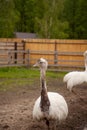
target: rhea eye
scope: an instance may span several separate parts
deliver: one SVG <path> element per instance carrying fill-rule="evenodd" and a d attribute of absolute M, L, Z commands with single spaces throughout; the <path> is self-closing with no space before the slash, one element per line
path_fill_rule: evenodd
<path fill-rule="evenodd" d="M 37 62 L 40 64 L 41 63 L 40 58 Z"/>
<path fill-rule="evenodd" d="M 42 64 L 44 62 L 40 61 L 39 60 L 39 64 Z"/>

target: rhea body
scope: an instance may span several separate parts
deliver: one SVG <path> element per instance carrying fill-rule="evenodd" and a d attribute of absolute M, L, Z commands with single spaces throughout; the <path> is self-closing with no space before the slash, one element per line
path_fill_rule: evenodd
<path fill-rule="evenodd" d="M 83 55 L 84 55 L 85 61 L 85 71 L 76 71 L 70 72 L 65 75 L 63 79 L 63 81 L 67 83 L 67 89 L 69 89 L 69 91 L 72 91 L 72 88 L 77 85 L 79 85 L 85 82 L 87 82 L 87 51 L 85 51 Z"/>
<path fill-rule="evenodd" d="M 41 58 L 40 58 L 34 66 L 38 66 L 40 69 L 40 75 L 41 89 L 41 93 L 40 97 L 36 100 L 33 110 L 33 118 L 37 120 L 46 120 L 46 123 L 48 127 L 48 130 L 50 129 L 50 121 L 55 121 L 53 129 L 56 130 L 56 125 L 57 121 L 60 121 L 65 120 L 68 114 L 68 107 L 66 102 L 63 96 L 57 93 L 53 92 L 47 92 L 46 81 L 46 72 L 48 64 L 48 63 L 45 59 Z"/>

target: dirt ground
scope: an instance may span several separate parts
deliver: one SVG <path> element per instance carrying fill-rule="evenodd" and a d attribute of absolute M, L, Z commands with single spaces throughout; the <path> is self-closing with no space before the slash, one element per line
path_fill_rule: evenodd
<path fill-rule="evenodd" d="M 22 86 L 20 87 L 18 86 L 13 89 L 6 91 L 0 91 L 0 130 L 46 130 L 47 128 L 44 122 L 41 121 L 41 122 L 34 121 L 32 117 L 32 112 L 35 100 L 37 99 L 40 94 L 39 79 L 34 80 L 34 81 L 32 85 Z M 81 85 L 74 88 L 74 90 L 78 95 L 71 93 L 66 89 L 66 84 L 63 83 L 61 77 L 60 79 L 49 78 L 47 81 L 48 91 L 58 92 L 59 93 L 64 96 L 68 104 L 69 110 L 69 114 L 66 120 L 60 124 L 57 125 L 57 130 L 87 130 L 87 83 Z"/>

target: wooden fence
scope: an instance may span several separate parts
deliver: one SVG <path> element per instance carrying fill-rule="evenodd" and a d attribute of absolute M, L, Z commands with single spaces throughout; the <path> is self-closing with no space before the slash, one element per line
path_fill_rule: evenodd
<path fill-rule="evenodd" d="M 19 39 L 0 39 L 0 66 L 4 66 L 2 65 L 9 66 L 15 66 L 13 65 L 19 66 L 23 65 L 26 66 L 26 65 L 30 66 L 36 62 L 36 60 L 42 57 L 47 59 L 49 63 L 49 67 L 53 68 L 54 70 L 54 68 L 61 71 L 63 70 L 63 71 L 67 70 L 66 71 L 81 69 L 82 71 L 84 68 L 84 59 L 83 54 L 87 49 L 87 40 L 60 40 L 54 39 L 56 40 L 40 39 L 25 39 L 27 40 Z M 6 62 L 3 62 L 4 61 Z"/>
<path fill-rule="evenodd" d="M 9 66 L 25 66 L 26 64 L 29 65 L 29 59 L 30 58 L 26 59 L 26 55 L 29 55 L 29 51 L 27 50 L 25 50 L 25 43 L 21 40 L 23 39 L 0 39 L 0 67 Z"/>
<path fill-rule="evenodd" d="M 36 61 L 35 60 L 41 57 L 46 58 L 49 62 L 49 66 L 51 66 L 51 68 L 57 68 L 57 70 L 67 70 L 65 71 L 70 70 L 84 69 L 84 59 L 83 54 L 85 50 L 86 52 L 87 48 L 87 40 L 59 40 L 55 39 L 57 40 L 39 39 L 35 40 L 37 39 L 30 39 L 25 41 L 26 45 L 26 47 L 25 48 L 30 50 L 30 64 L 32 64 Z"/>

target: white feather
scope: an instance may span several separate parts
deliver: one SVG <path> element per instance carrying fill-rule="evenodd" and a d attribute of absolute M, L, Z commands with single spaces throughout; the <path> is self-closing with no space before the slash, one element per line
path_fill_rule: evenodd
<path fill-rule="evenodd" d="M 87 130 L 87 126 L 86 128 L 85 126 L 83 130 Z"/>
<path fill-rule="evenodd" d="M 52 119 L 60 121 L 66 119 L 66 118 L 68 114 L 68 107 L 66 102 L 64 98 L 64 97 L 57 93 L 52 92 L 48 92 L 48 96 L 50 101 L 49 114 L 46 118 L 48 119 Z M 40 103 L 41 97 L 39 97 L 36 101 L 34 106 L 33 113 L 33 118 L 39 120 L 43 119 L 44 118 L 44 114 L 41 110 L 40 107 Z"/>
<path fill-rule="evenodd" d="M 84 55 L 85 63 L 85 71 L 79 72 L 81 71 L 76 71 L 70 72 L 64 76 L 63 81 L 67 83 L 67 90 L 68 88 L 71 92 L 72 90 L 72 88 L 77 85 L 79 85 L 85 82 L 87 82 L 87 51 L 86 51 L 82 54 Z"/>
<path fill-rule="evenodd" d="M 81 71 L 72 71 L 74 72 L 69 72 L 69 73 L 65 75 L 63 81 L 67 83 L 67 88 L 71 91 L 74 86 L 79 85 L 85 82 L 87 82 L 87 71 L 79 72 Z"/>

